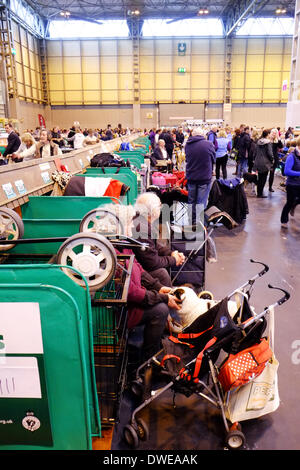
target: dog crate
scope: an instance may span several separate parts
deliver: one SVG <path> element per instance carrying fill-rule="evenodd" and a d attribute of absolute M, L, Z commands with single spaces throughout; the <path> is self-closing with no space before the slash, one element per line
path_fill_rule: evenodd
<path fill-rule="evenodd" d="M 101 421 L 101 426 L 110 426 L 118 421 L 119 407 L 126 380 L 126 372 L 128 357 L 128 353 L 127 344 L 128 340 L 127 319 L 127 310 L 126 303 L 134 256 L 128 255 L 118 255 L 118 266 L 114 278 L 102 289 L 96 292 L 92 300 L 93 334 L 95 371 L 98 397 Z"/>

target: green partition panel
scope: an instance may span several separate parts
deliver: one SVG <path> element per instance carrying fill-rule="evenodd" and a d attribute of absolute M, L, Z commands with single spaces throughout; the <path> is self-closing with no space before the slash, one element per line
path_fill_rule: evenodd
<path fill-rule="evenodd" d="M 71 236 L 79 232 L 80 223 L 85 214 L 91 210 L 113 202 L 119 202 L 117 198 L 105 197 L 65 196 L 50 197 L 52 196 L 38 196 L 29 198 L 29 202 L 22 207 L 22 217 L 24 225 L 24 234 L 23 239 L 66 237 Z M 56 254 L 62 242 L 37 243 L 17 244 L 8 252 L 18 254 L 45 254 L 52 255 Z"/>
<path fill-rule="evenodd" d="M 80 287 L 64 274 L 59 266 L 51 265 L 0 265 L 1 319 L 1 343 L 0 369 L 2 378 L 8 380 L 8 386 L 1 395 L 0 402 L 2 425 L 0 429 L 0 450 L 34 450 L 38 449 L 57 450 L 92 450 L 92 436 L 100 436 L 100 421 L 93 361 L 91 308 L 88 291 Z M 14 382 L 12 378 L 11 365 L 14 365 Z"/>

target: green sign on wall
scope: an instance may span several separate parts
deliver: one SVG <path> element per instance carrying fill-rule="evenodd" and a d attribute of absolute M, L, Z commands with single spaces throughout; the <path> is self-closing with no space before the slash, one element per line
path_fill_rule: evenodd
<path fill-rule="evenodd" d="M 184 56 L 186 53 L 186 43 L 178 43 L 178 55 Z"/>

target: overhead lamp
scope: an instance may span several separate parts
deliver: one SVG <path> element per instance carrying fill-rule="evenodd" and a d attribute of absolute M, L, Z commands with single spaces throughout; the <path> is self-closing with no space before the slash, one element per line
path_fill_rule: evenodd
<path fill-rule="evenodd" d="M 60 15 L 66 18 L 67 18 L 72 14 L 68 11 L 62 11 L 61 10 Z"/>
<path fill-rule="evenodd" d="M 137 17 L 140 13 L 140 12 L 137 8 L 134 12 L 134 13 Z"/>
<path fill-rule="evenodd" d="M 199 16 L 200 15 L 208 14 L 209 12 L 210 11 L 206 8 L 202 8 L 204 9 L 200 9 L 198 12 Z"/>
<path fill-rule="evenodd" d="M 286 8 L 282 8 L 280 7 L 276 9 L 275 13 L 278 14 L 285 14 L 286 12 Z"/>

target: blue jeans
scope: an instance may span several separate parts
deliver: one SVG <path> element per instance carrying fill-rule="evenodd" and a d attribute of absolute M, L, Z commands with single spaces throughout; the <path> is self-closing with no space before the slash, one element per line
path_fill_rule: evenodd
<path fill-rule="evenodd" d="M 187 186 L 188 188 L 188 194 L 189 214 L 189 218 L 191 215 L 191 224 L 196 224 L 197 216 L 199 217 L 202 211 L 206 208 L 210 190 L 211 185 L 210 183 L 206 184 L 201 184 L 188 182 Z"/>
<path fill-rule="evenodd" d="M 248 171 L 248 159 L 246 158 L 241 158 L 238 163 L 237 170 L 237 175 L 240 179 L 242 177 L 244 173 Z"/>

